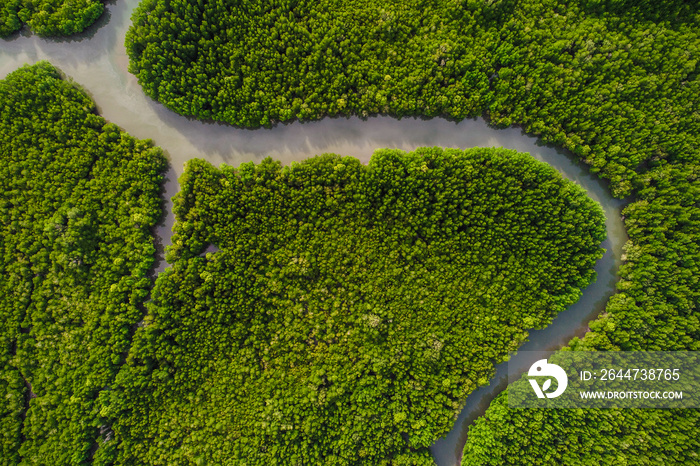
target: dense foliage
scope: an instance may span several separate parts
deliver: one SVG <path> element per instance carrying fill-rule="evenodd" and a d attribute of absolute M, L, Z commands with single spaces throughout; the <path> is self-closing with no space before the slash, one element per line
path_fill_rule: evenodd
<path fill-rule="evenodd" d="M 81 32 L 94 23 L 102 14 L 104 10 L 104 3 L 100 0 L 0 0 L 0 37 L 5 37 L 21 29 L 23 24 L 27 24 L 36 33 L 43 36 L 66 36 Z"/>
<path fill-rule="evenodd" d="M 625 209 L 626 223 L 630 237 L 624 257 L 627 262 L 621 269 L 620 292 L 611 299 L 604 315 L 590 325 L 592 331 L 582 340 L 574 339 L 569 350 L 647 350 L 651 351 L 700 350 L 700 320 L 697 312 L 700 299 L 700 243 L 700 167 L 696 161 L 681 166 L 669 164 L 651 169 L 638 192 L 639 199 Z M 470 429 L 462 464 L 466 466 L 488 465 L 530 465 L 535 457 L 541 465 L 620 465 L 687 465 L 700 463 L 700 409 L 666 410 L 507 410 L 507 393 L 502 393 L 485 413 Z M 531 432 L 539 433 L 534 441 Z"/>
<path fill-rule="evenodd" d="M 160 178 L 165 163 L 160 151 L 147 142 L 135 140 L 94 113 L 94 103 L 73 84 L 62 79 L 52 65 L 41 63 L 19 69 L 0 82 L 0 299 L 0 465 L 31 464 L 81 464 L 101 442 L 112 435 L 103 427 L 96 403 L 99 392 L 110 388 L 128 350 L 134 325 L 143 317 L 142 303 L 151 289 L 147 273 L 155 255 L 150 229 L 160 216 Z"/>
<path fill-rule="evenodd" d="M 663 465 L 687 466 L 700 464 L 700 441 L 697 434 L 700 417 L 697 409 L 599 409 L 547 409 L 508 409 L 507 395 L 503 392 L 492 403 L 485 416 L 478 419 L 470 428 L 461 466 L 484 466 L 516 465 L 561 466 L 636 465 L 640 466 Z"/>
<path fill-rule="evenodd" d="M 464 36 L 455 28 L 448 2 L 429 2 L 430 7 L 420 0 L 374 1 L 370 0 L 332 1 L 273 1 L 259 0 L 231 3 L 220 1 L 196 2 L 188 0 L 144 0 L 133 15 L 134 24 L 125 38 L 131 60 L 130 70 L 137 75 L 146 93 L 182 114 L 225 121 L 245 126 L 255 126 L 293 119 L 317 119 L 327 115 L 387 112 L 397 115 L 438 115 L 444 113 L 461 118 L 481 112 L 489 98 L 487 66 L 481 58 L 485 53 L 483 45 Z"/>
<path fill-rule="evenodd" d="M 612 47 L 618 37 L 630 37 L 624 48 L 596 54 L 601 47 L 593 36 L 582 42 L 569 37 L 569 44 L 592 48 L 579 62 L 566 57 L 566 42 L 559 57 L 564 67 L 550 66 L 550 76 L 561 84 L 556 88 L 547 83 L 547 75 L 537 72 L 530 58 L 514 56 L 513 69 L 521 70 L 512 82 L 511 106 L 528 97 L 515 91 L 529 72 L 539 74 L 542 112 L 516 115 L 511 121 L 529 121 L 531 128 L 552 124 L 553 120 L 567 114 L 566 105 L 594 95 L 601 103 L 601 111 L 575 116 L 580 120 L 570 127 L 567 138 L 586 138 L 592 131 L 601 134 L 589 145 L 590 153 L 576 152 L 594 166 L 608 171 L 613 164 L 630 168 L 642 162 L 628 182 L 637 197 L 623 212 L 630 239 L 626 247 L 618 293 L 609 302 L 606 313 L 589 327 L 593 330 L 582 340 L 573 340 L 570 350 L 700 350 L 700 319 L 698 314 L 700 299 L 700 127 L 700 85 L 697 60 L 699 48 L 697 2 L 589 2 L 585 24 L 606 26 L 599 32 L 603 47 Z M 609 465 L 700 464 L 700 410 L 506 410 L 506 394 L 502 394 L 470 430 L 462 465 L 528 465 L 534 462 L 544 465 Z M 537 24 L 560 22 L 564 32 L 584 15 L 571 8 L 558 12 L 566 15 L 566 29 L 563 17 L 541 10 Z M 599 59 L 600 76 L 584 81 L 586 64 Z M 556 45 L 543 37 L 538 44 L 532 43 L 527 52 L 555 50 Z M 620 80 L 614 62 L 622 60 L 626 70 L 638 69 L 636 76 L 627 71 Z M 559 106 L 558 112 L 544 110 L 548 103 Z M 570 70 L 567 86 L 562 78 Z M 579 80 L 578 90 L 570 88 Z M 504 117 L 513 109 L 504 108 Z M 607 86 L 607 93 L 596 90 Z"/>
<path fill-rule="evenodd" d="M 245 0 L 234 5 L 222 1 L 144 0 L 136 11 L 126 41 L 131 67 L 146 93 L 181 114 L 247 126 L 267 125 L 292 119 L 317 119 L 327 115 L 387 113 L 394 115 L 443 115 L 459 119 L 486 113 L 499 125 L 522 124 L 530 131 L 571 150 L 613 182 L 613 191 L 622 196 L 630 193 L 642 164 L 665 158 L 679 160 L 698 147 L 700 86 L 696 66 L 700 51 L 698 2 L 694 0 L 649 1 L 615 0 L 521 0 L 436 2 L 351 0 L 343 2 Z"/>
<path fill-rule="evenodd" d="M 503 149 L 442 150 L 424 148 L 410 154 L 395 150 L 377 150 L 367 166 L 352 158 L 328 154 L 286 167 L 271 160 L 218 169 L 201 160 L 189 161 L 174 203 L 177 220 L 169 261 L 174 265 L 158 277 L 144 326 L 137 331 L 130 354 L 118 377 L 119 390 L 103 393 L 104 411 L 116 419 L 112 427 L 121 442 L 112 458 L 119 464 L 235 464 L 266 465 L 433 464 L 427 447 L 450 429 L 464 397 L 492 375 L 493 365 L 522 343 L 531 327 L 540 328 L 576 299 L 594 277 L 593 264 L 603 254 L 599 244 L 605 235 L 603 210 L 577 185 L 563 179 L 554 169 L 526 155 Z M 202 254 L 211 243 L 219 251 Z"/>
<path fill-rule="evenodd" d="M 528 131 L 568 148 L 600 174 L 611 179 L 614 194 L 637 196 L 624 213 L 630 236 L 619 291 L 585 339 L 571 344 L 574 349 L 698 349 L 699 256 L 698 245 L 700 130 L 698 63 L 698 0 L 508 0 L 418 3 L 353 1 L 330 5 L 322 2 L 246 2 L 233 7 L 219 2 L 144 0 L 126 42 L 133 68 L 147 93 L 181 113 L 249 126 L 338 114 L 448 115 L 457 118 L 484 113 L 499 125 L 522 124 Z M 501 397 L 470 432 L 464 464 L 697 464 L 698 411 L 505 411 Z M 24 394 L 29 393 L 16 366 L 3 362 L 1 388 L 7 392 L 2 418 L 3 459 L 16 450 Z M 133 387 L 134 379 L 153 385 L 152 377 L 169 377 L 157 364 L 170 356 L 180 362 L 173 335 L 155 359 L 134 359 L 124 372 L 125 385 Z M 124 417 L 122 431 L 136 433 L 122 445 L 122 457 L 159 454 L 145 428 Z M 17 0 L 9 0 L 0 8 L 0 24 L 17 29 Z M 205 224 L 192 218 L 192 235 L 199 235 L 180 254 L 206 242 Z M 20 328 L 3 325 L 9 355 Z M 215 432 L 219 422 L 217 413 L 200 422 L 213 422 L 202 432 Z M 105 397 L 112 414 L 120 412 L 119 398 Z M 17 296 L 23 288 L 4 282 L 3 287 Z M 183 457 L 190 453 L 174 442 L 172 452 Z M 24 313 L 20 295 L 11 310 Z M 114 452 L 107 447 L 97 454 L 108 459 Z M 409 429 L 405 438 L 409 440 L 423 429 Z M 166 299 L 157 309 L 174 309 Z M 230 361 L 212 363 L 212 372 Z M 175 412 L 172 404 L 163 408 L 162 414 Z M 203 380 L 201 393 L 213 393 Z M 144 446 L 138 446 L 137 435 L 145 435 Z M 192 256 L 193 272 L 202 267 Z M 172 462 L 165 452 L 158 462 Z M 171 429 L 164 414 L 162 429 Z M 235 445 L 254 442 L 246 437 Z M 183 400 L 182 410 L 193 405 Z M 152 348 L 147 341 L 138 348 Z M 249 248 L 259 254 L 253 241 Z M 179 276 L 192 278 L 180 269 Z"/>
<path fill-rule="evenodd" d="M 398 116 L 442 114 L 456 118 L 484 113 L 497 125 L 519 124 L 549 142 L 566 147 L 610 181 L 613 194 L 637 196 L 624 213 L 630 236 L 619 294 L 612 299 L 603 318 L 592 325 L 584 347 L 600 349 L 699 349 L 698 304 L 700 300 L 699 240 L 700 82 L 698 75 L 700 9 L 697 0 L 517 0 L 414 3 L 351 1 L 332 9 L 319 2 L 245 2 L 245 14 L 208 6 L 194 7 L 194 2 L 145 1 L 134 17 L 134 25 L 126 41 L 133 68 L 147 93 L 181 113 L 248 126 L 295 118 L 308 119 L 330 114 L 390 113 Z M 647 464 L 661 457 L 698 462 L 675 447 L 697 455 L 697 443 L 683 444 L 686 433 L 696 440 L 699 436 L 697 412 L 655 411 L 562 413 L 525 411 L 503 412 L 502 398 L 470 434 L 465 461 L 469 464 L 598 463 Z M 572 444 L 587 436 L 607 451 L 587 457 L 574 455 Z M 608 432 L 635 432 L 643 438 L 664 438 L 666 443 L 647 442 L 645 447 L 632 448 L 629 437 Z M 530 433 L 543 430 L 555 433 L 537 442 L 529 440 Z M 393 50 L 400 50 L 405 42 L 411 51 L 392 62 Z M 211 60 L 222 46 L 227 51 L 228 61 Z M 335 18 L 358 24 L 334 30 Z M 189 17 L 187 32 L 174 17 Z M 200 96 L 216 104 L 210 107 L 198 106 Z M 296 37 L 311 37 L 305 48 L 288 44 L 306 43 Z M 395 35 L 381 34 L 390 25 Z M 324 23 L 311 22 L 320 16 Z"/>

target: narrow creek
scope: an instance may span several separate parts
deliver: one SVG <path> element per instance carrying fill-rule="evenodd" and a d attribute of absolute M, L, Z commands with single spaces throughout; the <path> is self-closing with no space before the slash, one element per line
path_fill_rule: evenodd
<path fill-rule="evenodd" d="M 317 122 L 284 124 L 270 129 L 247 130 L 214 123 L 205 123 L 179 116 L 144 95 L 134 76 L 128 73 L 128 61 L 123 43 L 131 14 L 139 0 L 107 1 L 107 13 L 90 30 L 75 39 L 59 40 L 42 39 L 24 32 L 0 43 L 0 79 L 22 65 L 47 59 L 87 91 L 96 103 L 100 114 L 135 137 L 152 140 L 166 152 L 171 164 L 164 187 L 166 215 L 156 231 L 159 254 L 155 269 L 156 274 L 167 267 L 161 252 L 171 242 L 171 229 L 174 222 L 171 199 L 178 189 L 177 177 L 181 175 L 185 161 L 194 158 L 203 158 L 218 166 L 221 162 L 235 166 L 248 161 L 259 161 L 268 156 L 289 163 L 327 152 L 353 156 L 366 163 L 375 149 L 388 147 L 410 150 L 423 146 L 468 147 L 503 147 L 525 152 L 557 169 L 563 176 L 585 188 L 589 196 L 604 207 L 608 237 L 602 245 L 608 252 L 596 263 L 597 281 L 584 290 L 582 298 L 559 316 L 545 329 L 530 332 L 529 341 L 520 347 L 521 351 L 554 350 L 564 345 L 573 337 L 585 334 L 590 320 L 603 310 L 608 298 L 614 293 L 622 247 L 627 239 L 620 212 L 624 202 L 611 197 L 606 185 L 564 151 L 538 144 L 537 138 L 525 135 L 519 128 L 497 129 L 489 127 L 483 119 L 471 119 L 457 123 L 443 119 L 397 119 L 381 116 L 364 120 L 357 118 L 328 118 Z M 430 448 L 438 466 L 458 466 L 468 427 L 474 419 L 483 413 L 492 399 L 506 387 L 507 368 L 505 363 L 496 367 L 496 375 L 488 386 L 478 389 L 468 397 L 452 431 Z M 525 370 L 532 362 L 517 354 L 509 361 Z"/>

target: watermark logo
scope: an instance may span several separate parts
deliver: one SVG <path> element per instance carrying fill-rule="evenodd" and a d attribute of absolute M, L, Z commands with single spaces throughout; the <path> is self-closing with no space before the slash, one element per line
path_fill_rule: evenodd
<path fill-rule="evenodd" d="M 528 376 L 541 377 L 547 377 L 541 388 L 536 379 L 528 379 L 533 388 L 538 398 L 555 398 L 561 395 L 566 390 L 568 383 L 568 378 L 566 373 L 559 365 L 547 363 L 547 359 L 542 359 L 535 362 L 529 369 Z M 557 381 L 557 389 L 550 393 L 546 393 L 550 386 L 553 378 Z"/>
<path fill-rule="evenodd" d="M 519 351 L 508 363 L 508 407 L 515 409 L 527 408 L 546 409 L 628 409 L 649 408 L 700 409 L 700 351 L 679 351 L 663 352 L 641 351 L 560 351 L 553 354 L 549 351 Z"/>

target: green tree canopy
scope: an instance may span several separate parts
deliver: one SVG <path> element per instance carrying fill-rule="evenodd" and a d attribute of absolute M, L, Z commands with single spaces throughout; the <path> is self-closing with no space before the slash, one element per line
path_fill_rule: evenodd
<path fill-rule="evenodd" d="M 81 32 L 94 23 L 102 14 L 104 10 L 104 3 L 99 0 L 1 0 L 0 5 L 0 37 L 6 37 L 22 28 L 25 23 L 36 33 L 42 36 L 67 36 Z"/>
<path fill-rule="evenodd" d="M 0 82 L 0 284 L 0 465 L 32 464 L 43 465 L 83 464 L 94 450 L 111 436 L 96 403 L 99 393 L 112 388 L 115 376 L 129 348 L 134 326 L 142 317 L 151 282 L 147 276 L 155 252 L 150 229 L 160 217 L 160 180 L 166 163 L 160 151 L 149 142 L 134 139 L 99 117 L 90 98 L 49 64 L 44 62 L 17 70 Z"/>
<path fill-rule="evenodd" d="M 234 464 L 267 465 L 433 464 L 427 447 L 450 429 L 465 396 L 492 376 L 494 365 L 525 341 L 528 329 L 545 327 L 556 314 L 578 299 L 581 289 L 594 279 L 593 263 L 603 255 L 599 245 L 605 235 L 603 210 L 577 185 L 563 179 L 554 169 L 526 155 L 503 149 L 446 150 L 426 147 L 410 154 L 395 150 L 377 150 L 367 167 L 354 158 L 328 154 L 286 167 L 272 160 L 216 169 L 200 159 L 188 162 L 175 203 L 177 221 L 169 261 L 174 265 L 158 278 L 144 327 L 138 330 L 128 359 L 119 376 L 119 390 L 103 393 L 106 412 L 110 412 L 119 444 L 116 464 Z M 211 243 L 219 251 L 203 254 Z"/>

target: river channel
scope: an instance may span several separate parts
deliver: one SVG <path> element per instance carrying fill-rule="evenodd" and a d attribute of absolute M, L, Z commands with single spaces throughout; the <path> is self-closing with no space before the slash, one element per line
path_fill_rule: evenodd
<path fill-rule="evenodd" d="M 317 122 L 283 124 L 270 129 L 248 130 L 215 123 L 205 123 L 180 116 L 144 95 L 134 76 L 128 73 L 128 61 L 123 43 L 132 12 L 139 0 L 107 1 L 105 15 L 85 33 L 74 39 L 59 40 L 42 39 L 25 32 L 0 41 L 0 79 L 22 65 L 48 60 L 76 82 L 93 98 L 101 115 L 135 137 L 152 140 L 166 152 L 171 164 L 165 184 L 165 219 L 156 231 L 159 252 L 170 243 L 170 233 L 174 220 L 170 199 L 178 190 L 177 180 L 186 161 L 193 158 L 204 158 L 216 166 L 223 163 L 235 166 L 248 161 L 259 161 L 269 156 L 286 164 L 327 152 L 353 156 L 366 163 L 375 149 L 388 147 L 410 150 L 423 146 L 468 147 L 503 147 L 525 152 L 557 169 L 563 176 L 585 188 L 589 196 L 602 205 L 606 216 L 607 238 L 603 244 L 606 252 L 596 265 L 597 281 L 584 290 L 580 300 L 558 316 L 548 328 L 530 332 L 529 341 L 520 347 L 521 351 L 555 351 L 575 336 L 582 336 L 588 329 L 588 322 L 603 310 L 608 298 L 614 293 L 623 245 L 627 239 L 620 212 L 624 202 L 612 198 L 605 183 L 589 173 L 585 167 L 564 151 L 538 144 L 537 138 L 525 135 L 519 128 L 497 129 L 489 127 L 483 119 L 466 120 L 457 123 L 443 119 L 398 119 L 382 116 L 367 118 L 327 118 Z M 430 448 L 438 466 L 459 466 L 469 424 L 484 412 L 491 400 L 507 386 L 507 363 L 496 366 L 496 374 L 489 385 L 478 389 L 468 397 L 452 431 Z M 532 362 L 516 353 L 508 364 L 517 364 L 524 373 Z M 157 264 L 156 273 L 168 266 L 160 259 Z"/>

